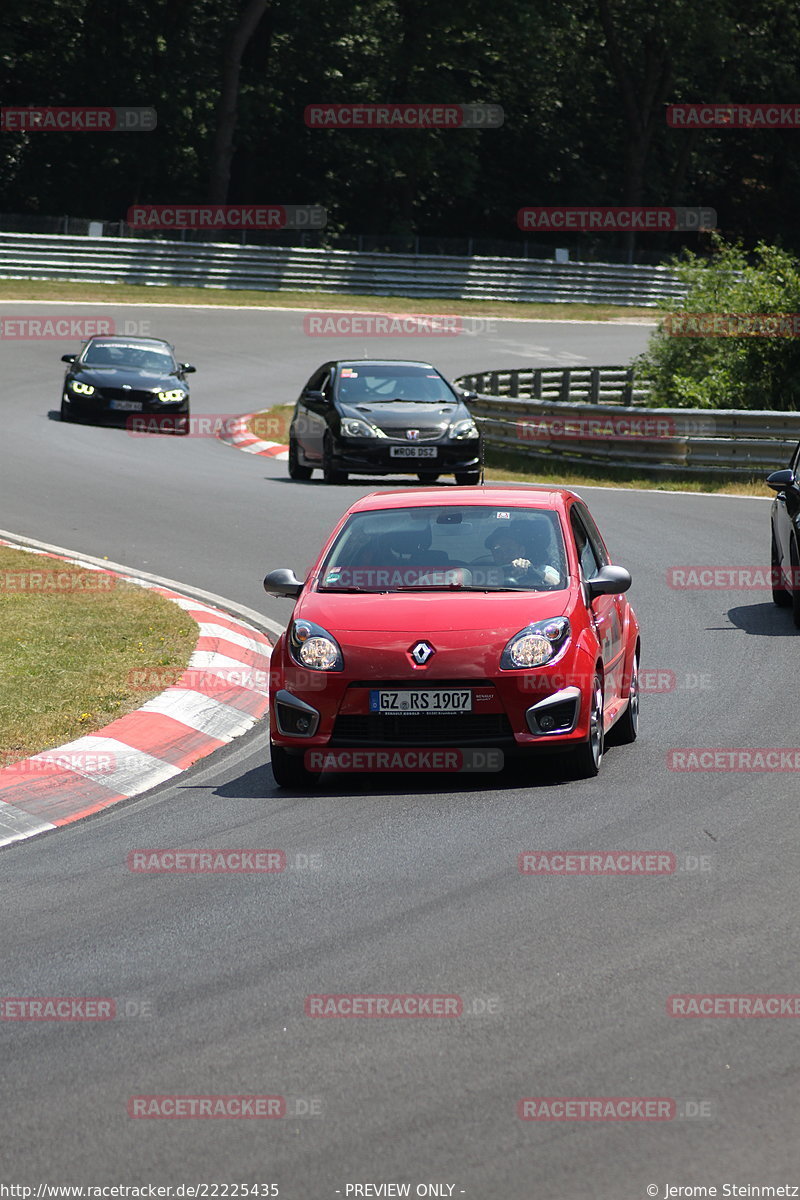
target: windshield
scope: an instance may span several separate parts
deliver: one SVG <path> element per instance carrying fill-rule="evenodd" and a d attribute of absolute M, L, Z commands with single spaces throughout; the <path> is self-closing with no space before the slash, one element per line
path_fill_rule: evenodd
<path fill-rule="evenodd" d="M 408 590 L 551 591 L 567 586 L 566 555 L 558 516 L 548 509 L 438 506 L 373 511 L 354 514 L 345 525 L 325 559 L 319 575 L 318 588 L 323 591 L 387 592 Z"/>
<path fill-rule="evenodd" d="M 81 365 L 89 367 L 110 366 L 121 368 L 140 369 L 167 375 L 175 369 L 175 362 L 171 354 L 165 350 L 120 343 L 98 343 L 89 345 L 80 361 Z"/>
<path fill-rule="evenodd" d="M 336 388 L 337 399 L 348 404 L 400 400 L 436 404 L 456 404 L 458 399 L 440 375 L 429 367 L 394 364 L 379 365 L 368 363 L 354 363 L 340 368 Z"/>

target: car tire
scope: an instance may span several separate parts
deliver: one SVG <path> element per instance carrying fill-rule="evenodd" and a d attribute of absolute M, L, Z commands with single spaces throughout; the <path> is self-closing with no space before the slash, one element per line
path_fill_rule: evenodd
<path fill-rule="evenodd" d="M 348 477 L 347 473 L 338 469 L 334 468 L 332 457 L 332 443 L 329 437 L 326 437 L 323 447 L 323 459 L 322 468 L 323 482 L 328 485 L 339 485 L 347 482 Z"/>
<path fill-rule="evenodd" d="M 790 559 L 791 568 L 790 595 L 794 626 L 800 629 L 800 558 L 796 541 L 793 536 L 791 544 Z"/>
<path fill-rule="evenodd" d="M 639 715 L 639 658 L 638 651 L 634 656 L 629 687 L 629 704 L 624 713 L 609 732 L 607 740 L 608 744 L 622 745 L 634 743 L 638 735 Z"/>
<path fill-rule="evenodd" d="M 290 437 L 289 441 L 288 458 L 288 474 L 291 479 L 297 481 L 306 481 L 310 479 L 312 475 L 313 468 L 302 466 L 298 460 L 297 445 L 296 440 Z"/>
<path fill-rule="evenodd" d="M 592 703 L 590 715 L 590 728 L 587 740 L 568 755 L 568 776 L 573 779 L 585 779 L 597 776 L 601 764 L 605 746 L 603 714 L 603 684 L 600 675 L 596 673 L 592 687 Z"/>
<path fill-rule="evenodd" d="M 275 782 L 278 787 L 296 790 L 303 790 L 313 787 L 319 776 L 305 768 L 303 754 L 295 755 L 290 753 L 284 748 L 270 742 L 270 756 L 272 772 Z"/>
<path fill-rule="evenodd" d="M 417 472 L 417 477 L 420 482 L 432 484 L 436 482 L 440 477 L 440 473 Z"/>
<path fill-rule="evenodd" d="M 470 470 L 468 471 L 454 472 L 456 484 L 465 486 L 470 485 L 477 485 L 480 481 L 480 470 Z"/>
<path fill-rule="evenodd" d="M 75 421 L 75 417 L 63 399 L 60 406 L 60 420 L 65 423 L 72 423 Z"/>
<path fill-rule="evenodd" d="M 773 582 L 772 589 L 772 598 L 775 605 L 782 608 L 786 608 L 792 605 L 792 596 L 788 590 L 782 587 L 777 586 Z M 775 543 L 774 530 L 771 537 L 771 564 L 774 580 L 782 579 L 782 574 Z"/>

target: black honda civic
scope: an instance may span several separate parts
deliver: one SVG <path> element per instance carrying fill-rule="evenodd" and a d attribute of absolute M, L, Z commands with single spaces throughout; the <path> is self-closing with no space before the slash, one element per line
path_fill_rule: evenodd
<path fill-rule="evenodd" d="M 157 414 L 161 418 L 180 416 L 180 421 L 164 420 L 157 423 L 166 432 L 174 424 L 176 432 L 187 432 L 190 396 L 186 375 L 195 371 L 194 365 L 176 362 L 173 345 L 161 339 L 99 336 L 90 339 L 78 355 L 63 355 L 62 360 L 70 365 L 64 380 L 61 402 L 61 420 L 67 422 L 82 418 L 92 420 L 115 418 L 127 420 L 134 414 Z"/>
<path fill-rule="evenodd" d="M 478 484 L 482 460 L 480 433 L 465 403 L 476 394 L 457 391 L 431 364 L 412 361 L 376 360 L 330 361 L 313 373 L 297 401 L 289 431 L 289 476 L 295 480 L 307 480 L 317 468 L 327 484 L 345 483 L 349 474 L 369 475 L 416 474 L 422 481 L 433 482 L 442 474 L 454 474 L 457 484 Z"/>

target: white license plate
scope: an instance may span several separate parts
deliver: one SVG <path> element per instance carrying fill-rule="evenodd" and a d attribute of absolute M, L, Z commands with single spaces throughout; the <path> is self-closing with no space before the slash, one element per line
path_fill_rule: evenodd
<path fill-rule="evenodd" d="M 404 446 L 392 446 L 390 449 L 390 457 L 394 458 L 425 459 L 437 458 L 438 454 L 438 447 Z"/>
<path fill-rule="evenodd" d="M 110 409 L 117 411 L 142 411 L 143 405 L 141 402 L 125 400 L 112 399 L 109 403 Z"/>
<path fill-rule="evenodd" d="M 395 691 L 385 690 L 370 690 L 370 711 L 389 715 L 418 713 L 437 714 L 472 711 L 472 691 L 468 689 L 449 689 L 445 690 L 420 689 Z"/>

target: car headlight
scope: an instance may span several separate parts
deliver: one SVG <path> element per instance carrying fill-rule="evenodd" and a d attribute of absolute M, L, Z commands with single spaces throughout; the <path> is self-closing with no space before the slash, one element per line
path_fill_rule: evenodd
<path fill-rule="evenodd" d="M 566 647 L 571 633 L 569 620 L 564 616 L 532 623 L 513 637 L 504 648 L 500 663 L 502 669 L 528 669 L 544 665 L 556 659 Z"/>
<path fill-rule="evenodd" d="M 376 427 L 363 420 L 356 418 L 346 418 L 341 421 L 341 432 L 343 436 L 350 437 L 386 437 L 385 433 Z"/>
<path fill-rule="evenodd" d="M 167 391 L 158 391 L 157 396 L 158 400 L 164 402 L 173 402 L 183 400 L 186 394 L 182 389 L 174 389 Z"/>
<path fill-rule="evenodd" d="M 465 419 L 452 423 L 449 428 L 449 434 L 451 438 L 459 440 L 473 439 L 479 437 L 479 432 L 475 423 L 472 419 Z"/>
<path fill-rule="evenodd" d="M 304 620 L 293 621 L 290 629 L 288 644 L 291 656 L 298 664 L 311 670 L 326 671 L 341 671 L 344 667 L 343 655 L 337 642 L 326 630 L 312 622 Z"/>
<path fill-rule="evenodd" d="M 95 387 L 77 380 L 71 380 L 69 383 L 70 388 L 77 394 L 88 395 L 92 395 L 95 391 Z"/>

